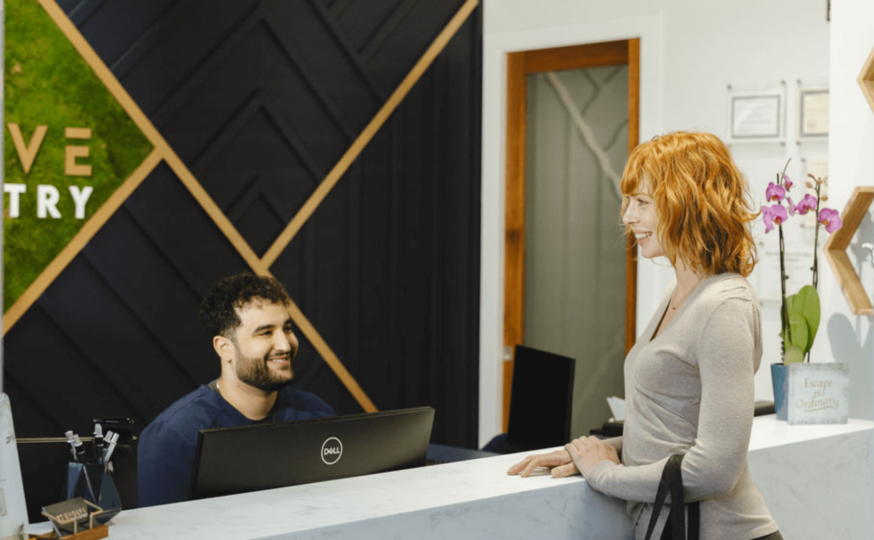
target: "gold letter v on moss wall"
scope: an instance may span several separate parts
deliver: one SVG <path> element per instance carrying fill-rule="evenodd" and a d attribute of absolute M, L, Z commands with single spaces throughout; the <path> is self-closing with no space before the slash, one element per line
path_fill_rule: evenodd
<path fill-rule="evenodd" d="M 6 0 L 4 167 L 4 314 L 24 296 L 39 278 L 48 281 L 30 294 L 29 306 L 55 276 L 40 277 L 114 192 L 138 169 L 152 150 L 152 145 L 107 89 L 57 25 L 36 0 Z M 25 306 L 12 318 L 12 323 L 26 310 Z"/>

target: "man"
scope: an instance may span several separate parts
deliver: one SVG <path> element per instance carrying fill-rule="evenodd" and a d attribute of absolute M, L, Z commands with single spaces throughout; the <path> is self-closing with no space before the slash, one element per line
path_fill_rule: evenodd
<path fill-rule="evenodd" d="M 294 375 L 293 366 L 299 344 L 293 331 L 289 311 L 290 297 L 276 279 L 242 274 L 222 280 L 204 298 L 200 307 L 199 317 L 221 361 L 221 373 L 219 378 L 180 399 L 159 415 L 141 434 L 138 446 L 138 506 L 142 507 L 188 500 L 190 496 L 190 484 L 199 430 L 203 429 L 307 419 L 334 415 L 334 410 L 314 395 L 288 386 Z"/>

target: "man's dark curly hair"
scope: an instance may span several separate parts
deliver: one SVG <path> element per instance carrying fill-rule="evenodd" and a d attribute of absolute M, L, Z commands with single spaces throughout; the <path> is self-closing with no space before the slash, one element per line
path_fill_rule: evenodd
<path fill-rule="evenodd" d="M 240 325 L 241 321 L 236 313 L 236 309 L 240 308 L 256 298 L 265 300 L 271 303 L 289 305 L 291 301 L 287 292 L 281 283 L 274 278 L 258 276 L 250 273 L 243 273 L 226 278 L 217 283 L 209 293 L 202 300 L 199 311 L 199 319 L 209 337 L 221 335 L 229 338 L 233 336 L 232 331 Z"/>

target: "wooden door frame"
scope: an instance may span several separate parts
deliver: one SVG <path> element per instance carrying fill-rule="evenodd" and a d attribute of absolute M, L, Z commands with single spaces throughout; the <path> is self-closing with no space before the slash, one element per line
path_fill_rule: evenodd
<path fill-rule="evenodd" d="M 525 207 L 525 192 L 527 89 L 526 76 L 530 74 L 571 69 L 582 69 L 618 65 L 629 65 L 628 82 L 629 86 L 628 105 L 629 118 L 628 137 L 629 154 L 639 143 L 640 39 L 625 40 L 512 53 L 507 54 L 506 198 L 504 300 L 504 346 L 506 352 L 503 373 L 503 431 L 507 430 L 513 367 L 512 352 L 514 345 L 523 343 L 524 313 Z M 626 257 L 626 318 L 625 347 L 627 353 L 634 344 L 636 333 L 636 294 L 637 268 L 634 244 L 629 239 Z"/>

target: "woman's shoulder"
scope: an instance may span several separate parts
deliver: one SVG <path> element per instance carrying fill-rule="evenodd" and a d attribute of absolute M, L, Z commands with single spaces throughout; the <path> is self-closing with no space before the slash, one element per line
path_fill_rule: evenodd
<path fill-rule="evenodd" d="M 702 288 L 698 304 L 702 307 L 713 310 L 726 303 L 741 306 L 746 305 L 758 310 L 759 300 L 753 287 L 743 276 L 733 273 L 724 273 L 709 277 Z"/>

